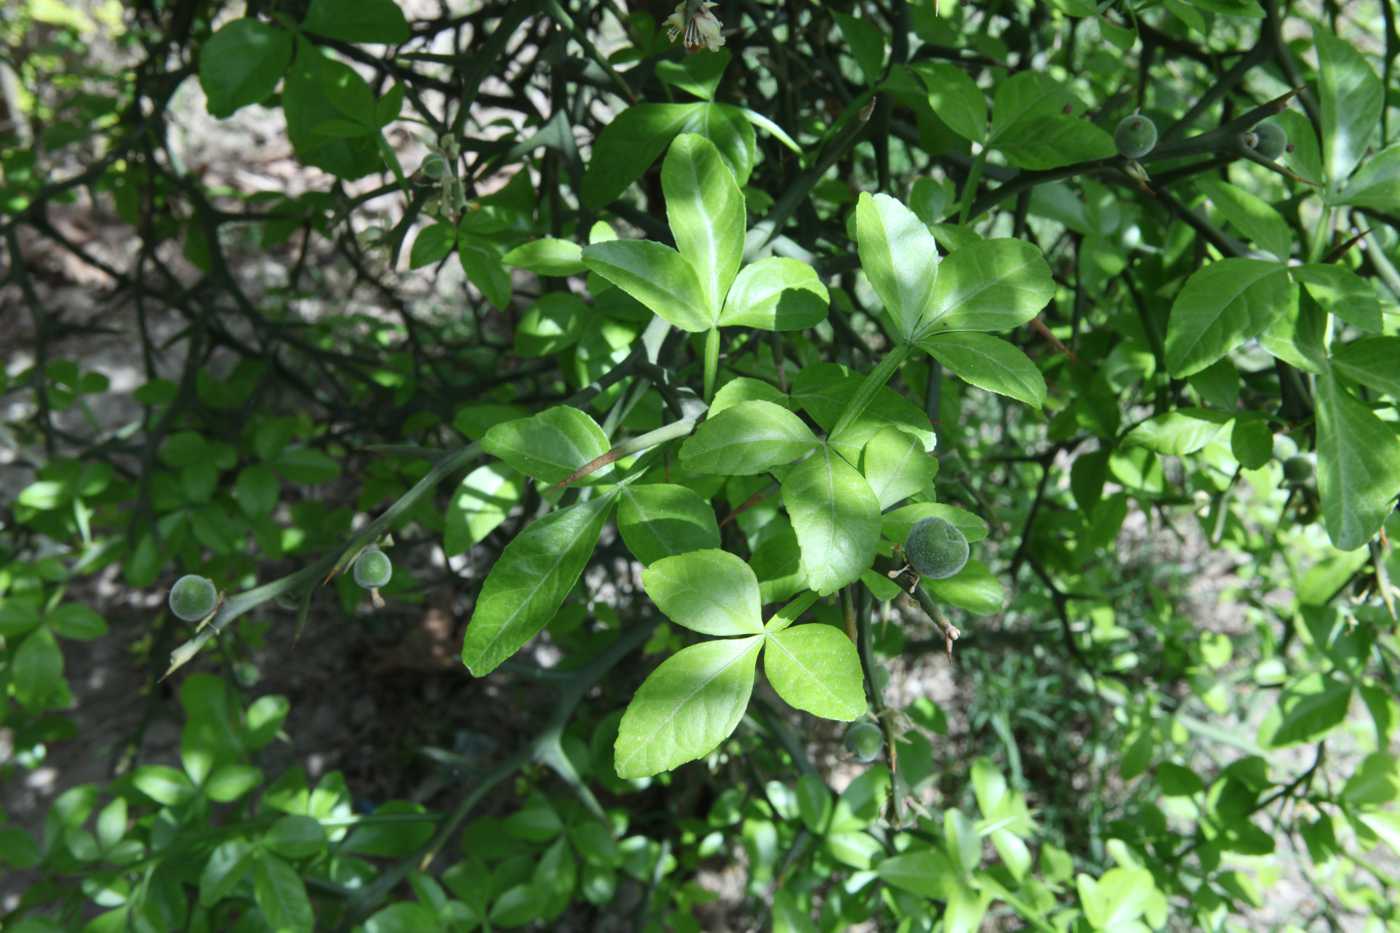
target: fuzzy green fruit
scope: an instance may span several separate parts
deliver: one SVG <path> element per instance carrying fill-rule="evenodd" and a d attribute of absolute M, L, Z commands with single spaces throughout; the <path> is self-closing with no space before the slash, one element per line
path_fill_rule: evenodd
<path fill-rule="evenodd" d="M 390 559 L 383 551 L 376 548 L 370 548 L 362 552 L 354 562 L 353 575 L 355 582 L 360 586 L 367 589 L 378 588 L 387 585 L 392 575 L 392 564 Z"/>
<path fill-rule="evenodd" d="M 934 580 L 950 578 L 961 571 L 968 561 L 970 551 L 967 539 L 958 528 L 942 518 L 930 517 L 917 522 L 912 528 L 904 547 L 906 557 L 913 568 L 920 576 Z"/>
<path fill-rule="evenodd" d="M 420 165 L 420 172 L 427 178 L 435 180 L 442 178 L 448 171 L 447 161 L 440 155 L 433 153 L 426 156 Z"/>
<path fill-rule="evenodd" d="M 218 598 L 217 589 L 211 580 L 202 576 L 190 574 L 179 578 L 169 592 L 168 603 L 173 615 L 186 622 L 197 622 L 202 620 L 214 611 Z"/>
<path fill-rule="evenodd" d="M 1140 114 L 1131 114 L 1119 122 L 1114 134 L 1115 144 L 1120 154 L 1126 158 L 1137 159 L 1144 157 L 1154 149 L 1158 138 L 1156 126 L 1149 118 Z"/>
<path fill-rule="evenodd" d="M 880 756 L 883 744 L 883 736 L 879 727 L 871 722 L 854 722 L 847 730 L 844 736 L 843 743 L 846 750 L 860 761 L 867 763 L 874 761 Z"/>
<path fill-rule="evenodd" d="M 1264 122 L 1254 126 L 1255 143 L 1253 149 L 1265 159 L 1274 160 L 1282 155 L 1287 145 L 1287 136 L 1283 128 L 1272 122 Z"/>
<path fill-rule="evenodd" d="M 1298 485 L 1306 483 L 1312 479 L 1314 471 L 1312 463 L 1308 458 L 1301 456 L 1294 456 L 1284 461 L 1283 466 L 1284 477 L 1286 482 L 1293 485 Z"/>

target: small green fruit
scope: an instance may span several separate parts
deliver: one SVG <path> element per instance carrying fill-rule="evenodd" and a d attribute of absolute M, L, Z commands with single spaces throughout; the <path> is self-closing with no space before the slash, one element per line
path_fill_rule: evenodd
<path fill-rule="evenodd" d="M 353 576 L 356 583 L 363 588 L 372 589 L 386 586 L 392 577 L 392 562 L 385 553 L 377 548 L 368 548 L 359 555 L 353 565 Z"/>
<path fill-rule="evenodd" d="M 1308 482 L 1312 479 L 1314 470 L 1312 463 L 1309 459 L 1303 456 L 1294 456 L 1284 461 L 1283 466 L 1285 481 L 1292 485 L 1300 485 Z"/>
<path fill-rule="evenodd" d="M 168 599 L 168 604 L 173 614 L 180 619 L 187 622 L 198 622 L 210 615 L 215 609 L 218 599 L 217 589 L 211 580 L 202 576 L 190 574 L 180 577 L 171 588 Z"/>
<path fill-rule="evenodd" d="M 1254 150 L 1262 157 L 1273 161 L 1283 154 L 1287 145 L 1287 136 L 1283 128 L 1273 122 L 1264 122 L 1254 126 L 1254 132 L 1256 139 Z"/>
<path fill-rule="evenodd" d="M 930 517 L 921 520 L 912 527 L 904 548 L 909 563 L 920 576 L 936 580 L 949 578 L 961 571 L 968 561 L 970 551 L 967 539 L 958 528 L 942 518 Z"/>
<path fill-rule="evenodd" d="M 1114 134 L 1115 144 L 1120 154 L 1126 158 L 1137 159 L 1144 157 L 1153 150 L 1157 142 L 1157 129 L 1151 119 L 1140 114 L 1131 114 L 1119 122 Z"/>
<path fill-rule="evenodd" d="M 420 172 L 427 178 L 434 180 L 442 178 L 448 171 L 447 161 L 440 155 L 433 153 L 425 157 L 420 165 Z"/>
<path fill-rule="evenodd" d="M 880 756 L 883 744 L 883 736 L 879 727 L 870 722 L 860 721 L 852 724 L 845 733 L 843 743 L 846 750 L 860 761 L 867 763 L 874 761 Z"/>

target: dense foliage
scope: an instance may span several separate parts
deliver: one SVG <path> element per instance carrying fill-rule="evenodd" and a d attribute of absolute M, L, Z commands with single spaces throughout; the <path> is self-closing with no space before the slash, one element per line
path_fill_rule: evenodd
<path fill-rule="evenodd" d="M 1400 155 L 1392 0 L 892 0 L 627 3 L 620 0 L 149 0 L 123 6 L 23 0 L 0 11 L 6 59 L 0 197 L 6 337 L 0 541 L 0 778 L 18 788 L 73 746 L 111 753 L 100 780 L 60 780 L 46 813 L 0 811 L 6 930 L 848 929 L 1055 930 L 1394 928 L 1400 848 L 1395 535 L 1400 534 Z M 392 774 L 375 787 L 314 763 L 298 704 L 370 689 L 350 646 L 388 643 L 443 605 L 454 620 L 449 703 L 421 702 L 359 752 Z M 116 671 L 146 710 L 132 735 L 94 726 L 91 683 Z M 267 689 L 309 646 L 345 652 L 332 685 Z M 123 384 L 87 352 L 110 333 L 130 334 Z M 235 141 L 208 164 L 191 158 L 216 131 Z M 165 716 L 181 724 L 163 747 L 145 729 Z M 272 152 L 296 171 L 242 174 Z"/>

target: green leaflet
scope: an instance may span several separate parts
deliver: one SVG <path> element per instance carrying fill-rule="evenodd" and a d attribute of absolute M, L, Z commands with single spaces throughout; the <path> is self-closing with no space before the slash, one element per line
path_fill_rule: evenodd
<path fill-rule="evenodd" d="M 657 483 L 628 486 L 622 490 L 617 524 L 624 541 L 637 559 L 644 564 L 650 564 L 662 558 L 707 548 L 717 548 L 720 544 L 720 534 L 713 510 L 708 501 L 690 488 L 677 485 Z"/>
<path fill-rule="evenodd" d="M 947 369 L 972 385 L 1024 402 L 1038 409 L 1043 406 L 1047 393 L 1045 381 L 1038 368 L 1020 349 L 1007 341 L 982 333 L 937 333 L 920 341 L 919 346 L 940 362 Z M 951 257 L 944 268 L 953 265 Z"/>
<path fill-rule="evenodd" d="M 1320 26 L 1314 28 L 1313 37 L 1319 64 L 1318 102 L 1320 110 L 1323 152 L 1329 183 L 1335 188 L 1340 188 L 1361 159 L 1379 123 L 1386 90 L 1360 51 Z"/>
<path fill-rule="evenodd" d="M 865 714 L 866 706 L 860 662 L 855 646 L 843 631 L 829 625 L 810 623 L 783 629 L 768 636 L 764 649 L 764 670 L 773 688 L 788 704 L 821 717 L 841 721 L 852 721 Z"/>
<path fill-rule="evenodd" d="M 1364 338 L 1334 347 L 1330 364 L 1338 372 L 1360 385 L 1386 393 L 1393 399 L 1400 400 L 1400 337 L 1389 336 Z"/>
<path fill-rule="evenodd" d="M 959 607 L 975 615 L 987 615 L 1000 611 L 1005 603 L 1005 593 L 1000 583 L 985 564 L 975 559 L 970 559 L 962 570 L 955 576 L 942 580 L 922 579 L 919 584 L 937 599 Z"/>
<path fill-rule="evenodd" d="M 696 273 L 710 321 L 717 321 L 726 295 L 738 272 L 742 257 L 746 220 L 744 200 L 732 173 L 713 144 L 695 133 L 682 133 L 673 141 L 663 163 L 662 182 L 669 224 L 680 254 Z"/>
<path fill-rule="evenodd" d="M 911 66 L 927 87 L 929 107 L 955 132 L 969 141 L 983 142 L 988 128 L 988 113 L 984 94 L 964 69 L 947 62 L 923 61 Z"/>
<path fill-rule="evenodd" d="M 739 273 L 728 293 L 718 323 L 722 326 L 741 326 L 774 331 L 802 330 L 816 325 L 826 318 L 829 299 L 828 291 L 811 266 L 797 260 L 783 257 L 767 257 L 745 266 Z"/>
<path fill-rule="evenodd" d="M 588 269 L 614 284 L 656 314 L 677 327 L 688 332 L 708 331 L 715 321 L 708 309 L 708 300 L 694 269 L 678 252 L 662 244 L 646 240 L 614 240 L 589 245 L 582 250 L 583 263 Z"/>
<path fill-rule="evenodd" d="M 489 673 L 511 656 L 549 623 L 578 579 L 591 556 L 615 500 L 615 494 L 608 494 L 553 512 L 527 526 L 509 544 L 491 570 L 481 590 L 468 625 L 462 651 L 462 661 L 477 678 Z"/>
<path fill-rule="evenodd" d="M 766 472 L 773 467 L 792 462 L 819 444 L 818 439 L 798 416 L 778 405 L 764 400 L 751 400 L 738 403 L 702 423 L 681 447 L 680 458 L 686 468 L 697 472 L 730 475 L 748 475 Z"/>
<path fill-rule="evenodd" d="M 672 622 L 704 634 L 726 636 L 762 633 L 761 604 L 757 578 L 745 562 L 737 556 L 718 549 L 705 549 L 658 560 L 644 571 L 642 582 L 648 595 Z"/>
<path fill-rule="evenodd" d="M 481 441 L 484 450 L 518 471 L 547 483 L 556 483 L 570 476 L 574 471 L 607 452 L 610 446 L 605 434 L 593 419 L 583 411 L 569 406 L 556 406 L 529 417 L 496 424 L 486 432 Z M 590 480 L 608 474 L 613 467 L 609 464 L 590 476 Z"/>
<path fill-rule="evenodd" d="M 1334 545 L 1342 551 L 1363 547 L 1377 532 L 1393 508 L 1395 498 L 1400 492 L 1400 436 L 1393 425 L 1384 422 L 1340 385 L 1334 373 L 1329 370 L 1317 379 L 1316 411 L 1318 467 L 1317 482 L 1325 526 Z"/>
<path fill-rule="evenodd" d="M 550 237 L 546 237 L 523 244 L 508 251 L 501 259 L 507 265 L 528 270 L 544 276 L 567 276 L 582 273 L 585 269 L 582 259 L 582 248 L 574 242 Z"/>
<path fill-rule="evenodd" d="M 1228 257 L 1191 274 L 1172 305 L 1165 338 L 1166 361 L 1173 376 L 1189 376 L 1207 367 L 1249 339 L 1259 335 L 1297 302 L 1297 286 L 1291 283 L 1284 267 L 1275 262 Z"/>
<path fill-rule="evenodd" d="M 665 771 L 708 754 L 733 732 L 746 710 L 753 686 L 755 665 L 765 637 L 758 635 L 745 638 L 712 640 L 688 647 L 664 661 L 640 686 L 622 717 L 615 746 L 615 769 L 620 778 L 642 777 Z"/>
<path fill-rule="evenodd" d="M 861 266 L 889 316 L 894 332 L 905 342 L 911 342 L 921 322 L 926 316 L 938 271 L 939 253 L 934 238 L 922 221 L 900 202 L 888 195 L 861 193 L 856 210 L 856 230 Z"/>
<path fill-rule="evenodd" d="M 1055 287 L 1050 270 L 1038 248 L 1031 243 L 1012 239 L 993 239 L 969 243 L 950 253 L 939 267 L 927 310 L 913 338 L 916 343 L 936 331 L 1004 331 L 1023 324 L 1035 317 L 1054 295 Z"/>
<path fill-rule="evenodd" d="M 225 24 L 206 42 L 200 52 L 199 81 L 206 95 L 209 115 L 219 118 L 227 117 L 243 106 L 260 102 L 272 94 L 291 61 L 293 48 L 292 35 L 281 28 L 249 18 L 241 18 Z"/>
<path fill-rule="evenodd" d="M 937 469 L 938 461 L 926 451 L 919 439 L 894 427 L 886 427 L 875 435 L 865 446 L 861 460 L 862 472 L 879 501 L 882 511 L 910 496 L 929 489 Z"/>
<path fill-rule="evenodd" d="M 880 502 L 863 476 L 828 447 L 824 446 L 811 457 L 791 470 L 782 483 L 782 495 L 800 546 L 802 567 L 809 587 L 824 596 L 857 579 L 872 564 L 880 534 Z"/>
<path fill-rule="evenodd" d="M 444 518 L 444 552 L 450 556 L 463 553 L 482 540 L 504 521 L 508 514 L 519 502 L 523 491 L 521 478 L 503 464 L 489 463 L 478 467 L 462 479 L 453 495 Z"/>

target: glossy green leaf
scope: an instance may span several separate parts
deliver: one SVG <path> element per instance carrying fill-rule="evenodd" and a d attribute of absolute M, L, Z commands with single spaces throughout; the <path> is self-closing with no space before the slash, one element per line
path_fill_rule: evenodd
<path fill-rule="evenodd" d="M 880 503 L 881 509 L 887 509 L 906 498 L 929 489 L 937 469 L 937 460 L 925 450 L 921 440 L 894 427 L 887 427 L 878 432 L 866 445 L 862 454 L 861 467 L 863 474 Z"/>
<path fill-rule="evenodd" d="M 98 613 L 88 606 L 80 603 L 65 603 L 48 612 L 44 620 L 47 627 L 60 637 L 71 640 L 88 641 L 101 637 L 108 632 L 107 623 Z"/>
<path fill-rule="evenodd" d="M 1318 25 L 1312 32 L 1319 63 L 1318 103 L 1320 108 L 1322 147 L 1329 182 L 1340 188 L 1359 162 L 1379 124 L 1385 96 L 1384 87 L 1361 52 L 1350 43 L 1344 41 Z"/>
<path fill-rule="evenodd" d="M 160 804 L 166 806 L 176 805 L 190 798 L 195 792 L 195 787 L 184 773 L 166 765 L 152 765 L 139 766 L 132 775 L 132 782 L 136 789 Z"/>
<path fill-rule="evenodd" d="M 1047 393 L 1046 385 L 1038 367 L 1018 348 L 1009 342 L 986 334 L 954 332 L 950 333 L 936 333 L 920 341 L 918 345 L 940 362 L 945 368 L 972 385 L 1024 402 L 1038 409 L 1043 406 Z M 951 256 L 944 266 L 945 272 L 952 264 Z"/>
<path fill-rule="evenodd" d="M 929 106 L 948 127 L 967 140 L 980 143 L 985 139 L 988 129 L 988 112 L 985 98 L 982 91 L 964 69 L 947 62 L 922 61 L 912 66 L 927 88 Z"/>
<path fill-rule="evenodd" d="M 9 678 L 15 699 L 30 711 L 44 709 L 51 700 L 67 691 L 63 680 L 64 658 L 53 633 L 48 627 L 41 626 L 31 631 L 15 649 L 9 665 Z"/>
<path fill-rule="evenodd" d="M 514 507 L 518 504 L 523 493 L 523 487 L 519 476 L 501 464 L 489 463 L 475 469 L 460 482 L 453 494 L 444 517 L 444 550 L 448 557 L 463 553 L 482 540 L 503 522 Z"/>
<path fill-rule="evenodd" d="M 622 717 L 615 746 L 615 769 L 620 778 L 638 778 L 668 770 L 708 754 L 733 733 L 748 706 L 754 680 L 756 661 L 765 638 L 760 635 L 744 638 L 714 640 L 687 647 L 664 661 L 638 688 Z"/>
<path fill-rule="evenodd" d="M 870 20 L 836 12 L 834 17 L 847 47 L 859 66 L 867 84 L 873 85 L 880 79 L 884 66 L 886 40 L 883 31 Z"/>
<path fill-rule="evenodd" d="M 608 451 L 610 446 L 605 433 L 588 414 L 570 406 L 556 406 L 529 417 L 500 423 L 489 429 L 481 440 L 482 448 L 488 453 L 499 458 L 513 469 L 547 483 L 556 483 L 567 478 L 575 471 Z M 591 475 L 588 479 L 596 479 L 609 473 L 612 468 L 609 464 Z"/>
<path fill-rule="evenodd" d="M 977 559 L 970 559 L 961 571 L 955 576 L 940 580 L 922 579 L 919 584 L 938 600 L 961 608 L 975 615 L 986 615 L 1001 611 L 1005 602 L 1005 593 L 1000 583 L 987 566 Z"/>
<path fill-rule="evenodd" d="M 1331 363 L 1335 370 L 1359 385 L 1387 394 L 1396 400 L 1400 400 L 1400 336 L 1363 338 L 1333 347 Z"/>
<path fill-rule="evenodd" d="M 248 841 L 240 838 L 224 842 L 213 849 L 200 875 L 199 884 L 199 904 L 208 908 L 229 896 L 250 870 L 255 849 Z"/>
<path fill-rule="evenodd" d="M 773 467 L 794 461 L 818 445 L 818 439 L 798 416 L 774 403 L 761 400 L 740 402 L 703 422 L 680 448 L 680 459 L 687 469 L 698 472 L 728 475 L 748 475 L 766 472 Z"/>
<path fill-rule="evenodd" d="M 287 123 L 287 133 L 298 158 L 305 163 L 325 170 L 342 179 L 354 180 L 381 169 L 383 162 L 376 136 L 371 136 L 372 127 L 358 126 L 363 132 L 348 137 L 325 132 L 327 124 L 349 122 L 343 110 L 356 109 L 365 117 L 373 107 L 373 97 L 363 79 L 345 63 L 327 58 L 315 44 L 305 42 L 299 44 L 293 64 L 287 73 L 282 95 L 282 107 Z M 347 101 L 352 96 L 360 102 L 353 105 Z M 356 93 L 346 93 L 347 88 L 354 88 Z"/>
<path fill-rule="evenodd" d="M 764 672 L 774 689 L 789 705 L 824 718 L 850 722 L 862 716 L 866 710 L 863 676 L 856 648 L 844 632 L 830 625 L 818 624 L 802 624 L 769 634 L 764 647 Z"/>
<path fill-rule="evenodd" d="M 918 848 L 881 860 L 875 868 L 882 881 L 897 888 L 929 899 L 944 900 L 948 895 L 948 885 L 956 879 L 957 870 L 942 852 L 931 848 Z"/>
<path fill-rule="evenodd" d="M 1286 260 L 1291 252 L 1293 236 L 1291 230 L 1280 214 L 1268 203 L 1241 188 L 1214 177 L 1207 177 L 1197 180 L 1197 186 L 1212 202 L 1234 228 L 1262 249 L 1280 260 Z"/>
<path fill-rule="evenodd" d="M 261 852 L 252 859 L 251 870 L 255 901 L 269 927 L 282 933 L 309 933 L 314 928 L 315 918 L 301 875 L 284 860 L 268 852 Z"/>
<path fill-rule="evenodd" d="M 600 496 L 551 513 L 529 525 L 510 542 L 486 578 L 469 621 L 461 658 L 474 677 L 485 676 L 542 630 L 554 616 L 588 563 L 612 508 L 613 496 Z"/>
<path fill-rule="evenodd" d="M 916 334 L 916 342 L 936 331 L 1005 331 L 1030 321 L 1041 311 L 1054 295 L 1055 287 L 1050 270 L 1038 248 L 1025 240 L 991 239 L 968 244 L 949 254 L 941 264 L 926 314 Z"/>
<path fill-rule="evenodd" d="M 713 144 L 701 135 L 682 132 L 672 143 L 662 166 L 662 185 L 669 224 L 680 254 L 694 271 L 706 301 L 705 310 L 710 321 L 717 320 L 730 286 L 738 273 L 743 251 L 746 222 L 744 199 L 732 173 Z"/>
<path fill-rule="evenodd" d="M 1352 685 L 1334 676 L 1308 674 L 1291 685 L 1279 695 L 1278 708 L 1281 719 L 1278 727 L 1268 739 L 1268 746 L 1276 748 L 1312 741 L 1326 734 L 1344 720 L 1352 695 Z"/>
<path fill-rule="evenodd" d="M 560 352 L 576 343 L 584 329 L 589 312 L 588 306 L 578 296 L 565 292 L 556 292 L 543 295 L 525 311 L 516 327 L 514 344 L 517 354 L 527 358 L 537 358 Z"/>
<path fill-rule="evenodd" d="M 262 102 L 274 91 L 291 61 L 293 48 L 292 34 L 276 26 L 246 17 L 228 22 L 217 30 L 201 48 L 199 60 L 199 82 L 206 95 L 209 114 L 220 119 L 226 118 L 243 106 Z"/>
<path fill-rule="evenodd" d="M 1383 326 L 1379 300 L 1371 282 L 1345 267 L 1333 264 L 1316 263 L 1290 267 L 1290 274 L 1323 309 L 1362 330 L 1371 333 L 1379 333 Z"/>
<path fill-rule="evenodd" d="M 782 391 L 765 382 L 749 377 L 737 377 L 730 380 L 720 387 L 710 405 L 709 416 L 713 418 L 725 410 L 746 401 L 759 400 L 771 402 L 785 408 L 790 408 L 789 398 Z"/>
<path fill-rule="evenodd" d="M 442 929 L 438 917 L 427 907 L 421 904 L 410 902 L 399 902 L 383 907 L 364 921 L 364 933 L 421 933 Z"/>
<path fill-rule="evenodd" d="M 802 330 L 816 325 L 826 318 L 829 301 L 828 291 L 810 265 L 797 260 L 783 257 L 767 257 L 745 266 L 739 273 L 728 293 L 718 323 L 722 326 L 741 326 L 773 331 Z"/>
<path fill-rule="evenodd" d="M 1376 210 L 1392 212 L 1400 211 L 1400 144 L 1392 144 L 1364 162 L 1335 198 L 1338 203 L 1371 208 Z"/>
<path fill-rule="evenodd" d="M 654 483 L 628 486 L 622 490 L 617 521 L 619 532 L 634 556 L 644 564 L 651 564 L 663 558 L 704 549 L 719 548 L 721 539 L 713 509 L 707 501 L 690 488 L 672 484 Z"/>
<path fill-rule="evenodd" d="M 809 587 L 824 596 L 858 579 L 873 561 L 880 534 L 880 502 L 863 476 L 828 447 L 822 447 L 808 459 L 791 470 L 782 482 L 782 497 L 798 539 L 801 555 L 801 566 Z"/>
<path fill-rule="evenodd" d="M 613 201 L 652 164 L 682 127 L 692 112 L 692 104 L 640 103 L 627 108 L 607 125 L 594 142 L 592 154 L 582 181 L 581 193 L 585 204 L 596 209 Z"/>
<path fill-rule="evenodd" d="M 308 32 L 329 38 L 352 42 L 395 44 L 406 42 L 410 37 L 409 25 L 395 0 L 356 0 L 352 4 L 340 0 L 312 0 L 302 27 Z"/>
<path fill-rule="evenodd" d="M 1325 526 L 1334 546 L 1344 551 L 1363 547 L 1380 529 L 1383 522 L 1393 509 L 1395 497 L 1400 494 L 1400 437 L 1394 425 L 1383 421 L 1344 388 L 1329 371 L 1317 380 L 1316 410 L 1318 466 L 1317 484 Z"/>
<path fill-rule="evenodd" d="M 939 254 L 935 240 L 922 221 L 900 202 L 888 195 L 861 193 L 856 210 L 856 223 L 858 250 L 862 268 L 888 314 L 896 335 L 907 342 L 911 341 L 928 312 L 936 278 L 939 274 Z"/>
<path fill-rule="evenodd" d="M 1124 442 L 1145 447 L 1160 454 L 1179 457 L 1193 453 L 1222 437 L 1231 420 L 1229 414 L 1206 409 L 1178 409 L 1149 419 L 1135 426 L 1124 438 Z"/>
<path fill-rule="evenodd" d="M 943 503 L 912 503 L 886 513 L 882 518 L 882 533 L 885 538 L 901 544 L 905 542 L 914 524 L 926 518 L 935 517 L 943 519 L 958 528 L 970 544 L 987 539 L 989 531 L 987 522 L 977 515 L 960 508 Z"/>
<path fill-rule="evenodd" d="M 506 252 L 502 258 L 503 264 L 528 270 L 542 276 L 569 276 L 583 273 L 585 269 L 582 259 L 582 248 L 574 242 L 550 237 L 546 237 L 520 245 Z"/>
<path fill-rule="evenodd" d="M 1226 258 L 1194 272 L 1179 292 L 1170 312 L 1165 337 L 1166 361 L 1173 376 L 1184 377 L 1199 372 L 1248 340 L 1259 335 L 1296 302 L 1296 286 L 1292 285 L 1284 268 L 1277 263 L 1254 259 Z"/>
<path fill-rule="evenodd" d="M 662 244 L 644 240 L 616 240 L 588 245 L 582 253 L 585 266 L 625 292 L 659 316 L 680 329 L 691 332 L 708 331 L 716 321 L 709 308 L 707 298 L 694 269 L 678 252 Z"/>
<path fill-rule="evenodd" d="M 664 614 L 675 623 L 703 634 L 722 636 L 757 634 L 763 632 L 758 581 L 752 569 L 739 557 L 720 549 L 706 549 L 660 559 L 650 565 L 643 574 L 642 583 L 647 594 Z"/>
<path fill-rule="evenodd" d="M 410 252 L 410 268 L 415 269 L 439 262 L 451 254 L 456 246 L 457 238 L 457 231 L 451 224 L 438 222 L 422 229 L 415 239 Z"/>
<path fill-rule="evenodd" d="M 243 512 L 251 518 L 269 514 L 276 506 L 280 497 L 281 485 L 275 470 L 264 464 L 253 464 L 241 470 L 234 485 L 233 494 Z"/>

